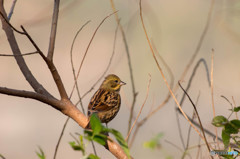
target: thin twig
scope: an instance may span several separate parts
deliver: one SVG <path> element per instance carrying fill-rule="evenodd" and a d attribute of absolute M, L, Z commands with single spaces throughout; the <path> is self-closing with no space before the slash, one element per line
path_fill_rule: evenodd
<path fill-rule="evenodd" d="M 6 20 L 6 18 L 2 12 L 0 10 L 0 14 L 1 16 L 8 25 L 16 32 L 20 34 L 24 34 L 24 33 L 15 28 L 9 21 L 7 18 Z"/>
<path fill-rule="evenodd" d="M 117 35 L 118 26 L 117 26 L 115 31 L 114 40 L 112 55 L 111 56 L 108 64 L 104 72 L 101 76 L 94 84 L 91 88 L 90 90 L 85 93 L 84 94 L 81 98 L 82 99 L 89 93 L 90 93 L 97 84 L 105 75 L 111 64 L 113 56 L 114 56 L 115 52 L 115 47 Z M 78 31 L 74 38 L 71 48 L 71 60 L 72 58 L 72 54 L 73 46 L 75 42 L 75 40 L 80 32 L 83 28 L 88 22 L 84 24 L 85 25 L 81 27 Z M 62 129 L 61 134 L 58 140 L 58 143 L 60 143 L 61 140 L 65 130 L 66 126 L 68 122 L 69 118 L 65 121 L 66 125 L 65 123 Z M 55 153 L 58 153 L 56 152 L 58 148 L 57 148 L 59 144 L 57 144 L 56 148 L 55 149 Z M 78 105 L 80 101 L 79 99 L 79 101 L 74 105 Z M 73 97 L 72 96 L 72 94 L 71 94 L 69 98 Z M 94 147 L 93 150 L 95 151 Z"/>
<path fill-rule="evenodd" d="M 211 86 L 211 84 L 209 74 L 208 67 L 206 62 L 205 59 L 201 58 L 197 63 L 195 66 L 189 79 L 188 82 L 187 86 L 185 90 L 186 90 L 187 93 L 189 89 L 190 89 L 191 85 L 196 73 L 198 68 L 199 68 L 199 67 L 202 62 L 206 71 L 206 75 L 209 86 Z M 184 101 L 186 94 L 183 94 L 182 99 L 181 97 L 180 105 L 182 105 Z"/>
<path fill-rule="evenodd" d="M 223 98 L 230 104 L 230 105 L 233 110 L 233 105 L 232 104 L 228 99 L 228 98 L 223 95 L 219 96 Z"/>
<path fill-rule="evenodd" d="M 236 106 L 236 105 L 234 97 L 232 96 L 233 103 L 234 109 Z M 239 119 L 238 116 L 237 112 L 235 112 L 236 119 Z"/>
<path fill-rule="evenodd" d="M 60 143 L 64 134 L 66 127 L 70 118 L 71 117 L 68 117 L 65 122 L 61 131 L 61 133 L 58 140 L 57 145 L 56 145 L 53 159 L 56 159 L 56 157 Z M 74 80 L 75 78 L 75 70 L 73 64 L 72 56 L 72 52 L 75 41 L 75 40 L 80 32 L 84 27 L 85 26 L 91 21 L 87 21 L 78 31 L 75 36 L 72 43 L 70 52 L 71 60 L 71 64 L 74 76 Z M 70 100 L 72 96 L 72 93 L 69 98 Z M 85 115 L 84 109 L 82 109 L 84 113 Z"/>
<path fill-rule="evenodd" d="M 17 63 L 21 71 L 25 78 L 34 90 L 35 92 L 46 95 L 51 97 L 51 94 L 38 82 L 29 69 L 23 57 L 21 56 L 14 56 Z M 4 1 L 0 0 L 0 3 L 2 3 L 0 6 L 0 14 L 1 14 L 0 18 L 2 22 L 2 26 L 3 30 L 4 30 L 9 42 L 9 44 L 14 55 L 21 55 L 21 52 L 12 29 L 15 28 L 10 24 L 6 18 L 6 13 L 4 8 L 3 7 L 3 2 Z M 25 33 L 17 31 L 21 34 L 25 34 Z"/>
<path fill-rule="evenodd" d="M 70 118 L 71 117 L 68 117 L 65 122 L 59 137 L 57 144 L 55 148 L 54 156 L 53 159 L 56 159 L 56 157 L 60 143 L 66 128 L 68 122 Z"/>
<path fill-rule="evenodd" d="M 152 46 L 154 50 L 154 52 L 156 52 L 157 57 L 160 59 L 166 69 L 169 74 L 170 78 L 170 88 L 174 87 L 173 86 L 174 81 L 174 77 L 171 69 L 168 65 L 164 59 L 159 53 L 154 44 L 155 43 L 152 43 Z M 153 110 L 144 118 L 139 122 L 146 121 L 148 119 L 157 112 L 167 103 L 171 96 L 169 91 L 165 99 L 158 107 Z M 153 42 L 153 40 L 151 41 Z"/>
<path fill-rule="evenodd" d="M 210 148 L 207 140 L 205 134 L 202 123 L 201 122 L 200 117 L 197 110 L 195 105 L 192 100 L 188 94 L 183 88 L 180 83 L 179 81 L 178 83 L 179 85 L 184 92 L 187 96 L 192 105 L 193 106 L 198 119 L 198 121 L 200 125 L 201 130 L 204 138 L 204 140 L 209 152 L 212 150 Z M 213 158 L 212 155 L 211 158 Z"/>
<path fill-rule="evenodd" d="M 70 136 L 80 145 L 80 143 L 78 139 L 71 133 L 70 132 Z"/>
<path fill-rule="evenodd" d="M 194 53 L 190 59 L 181 76 L 180 80 L 183 80 L 187 73 L 189 69 L 196 57 L 199 52 L 200 49 L 202 45 L 204 39 L 206 35 L 209 28 L 210 23 L 213 10 L 214 4 L 214 0 L 212 0 L 211 5 L 209 9 L 209 10 L 206 23 L 200 38 Z M 164 106 L 169 100 L 171 96 L 172 95 L 168 94 L 163 102 L 146 117 L 139 122 L 139 124 L 137 124 L 137 128 L 134 130 L 137 131 L 139 130 L 138 126 L 140 127 L 142 125 L 154 114 Z M 132 144 L 136 136 L 137 132 L 135 133 L 134 131 L 134 135 L 129 145 L 133 145 Z M 179 86 L 178 87 L 177 83 L 173 89 L 173 92 L 176 92 Z M 212 136 L 215 136 L 210 131 L 206 130 L 205 131 L 205 132 Z M 191 121 L 192 122 L 197 126 L 199 127 L 198 123 Z"/>
<path fill-rule="evenodd" d="M 125 141 L 128 141 L 128 139 L 132 131 L 132 130 L 134 127 L 142 111 L 143 107 L 144 107 L 148 97 L 149 93 L 149 89 L 151 81 L 151 76 L 149 73 L 150 78 L 149 76 L 149 80 L 147 88 L 147 93 L 143 103 L 137 116 L 129 132 L 128 133 L 127 138 L 126 136 Z"/>
<path fill-rule="evenodd" d="M 170 93 L 168 93 L 164 101 L 156 108 L 152 110 L 151 111 L 152 107 L 151 108 L 147 116 L 145 117 L 140 121 L 138 123 L 136 127 L 135 131 L 138 131 L 141 126 L 152 116 L 157 112 L 168 102 L 171 96 Z M 165 61 L 161 56 L 154 45 L 153 43 L 153 48 L 155 52 L 156 51 L 158 57 L 162 62 L 165 67 L 166 67 L 168 74 L 169 72 L 170 78 L 170 87 L 172 88 L 174 81 L 174 77 L 171 69 Z M 129 145 L 132 145 L 136 137 L 137 132 L 134 132 L 134 133 L 133 137 L 129 143 Z M 151 41 L 153 42 L 153 40 Z"/>
<path fill-rule="evenodd" d="M 76 39 L 81 31 L 90 21 L 91 20 L 88 21 L 83 25 L 82 26 L 77 32 L 74 37 L 73 42 L 72 41 L 70 52 L 71 66 L 73 72 L 74 78 L 74 82 L 76 82 L 75 76 L 76 78 L 75 70 L 73 62 L 73 49 Z M 70 96 L 69 94 L 69 99 L 71 99 L 73 94 L 73 90 L 72 89 Z"/>
<path fill-rule="evenodd" d="M 182 152 L 184 152 L 183 148 L 182 150 L 181 148 L 170 141 L 165 139 L 164 141 L 169 144 L 176 148 L 177 149 Z"/>
<path fill-rule="evenodd" d="M 130 53 L 126 37 L 125 33 L 121 24 L 120 25 L 120 20 L 117 13 L 116 12 L 115 17 L 116 21 L 119 25 L 125 47 L 126 52 L 128 61 L 129 70 L 131 82 L 132 89 L 132 93 L 133 99 L 130 111 L 130 114 L 128 122 L 128 131 L 126 132 L 129 132 L 131 127 L 134 111 L 134 109 L 136 101 L 137 93 L 135 89 L 135 85 L 133 75 L 133 71 L 131 61 Z M 115 5 L 113 0 L 110 0 L 111 6 L 113 11 L 115 12 L 116 10 Z"/>
<path fill-rule="evenodd" d="M 191 158 L 190 154 L 183 150 L 175 144 L 170 141 L 165 139 L 164 141 L 169 144 L 176 148 L 183 153 L 189 156 L 190 159 L 192 159 L 192 156 Z"/>
<path fill-rule="evenodd" d="M 47 59 L 48 57 L 48 60 L 52 61 L 53 59 L 54 50 L 55 46 L 56 35 L 57 29 L 58 16 L 59 10 L 60 0 L 54 0 L 54 6 L 52 18 L 51 30 L 50 37 L 48 52 Z"/>
<path fill-rule="evenodd" d="M 0 56 L 7 57 L 21 56 L 25 56 L 29 55 L 38 54 L 40 52 L 36 51 L 34 52 L 26 53 L 19 55 L 12 55 L 4 54 L 0 54 Z"/>
<path fill-rule="evenodd" d="M 75 43 L 75 41 L 80 32 L 90 21 L 87 21 L 77 32 L 74 38 L 72 43 L 70 52 L 71 66 L 73 74 L 74 80 L 74 82 L 76 85 L 77 92 L 80 103 L 81 108 L 84 114 L 86 114 L 83 106 L 80 93 L 77 81 L 77 79 L 74 66 L 73 61 L 73 47 Z M 72 95 L 71 93 L 69 99 L 71 99 Z"/>
<path fill-rule="evenodd" d="M 14 96 L 25 97 L 35 99 L 47 104 L 48 104 L 60 111 L 64 114 L 70 117 L 82 127 L 84 128 L 87 124 L 88 123 L 88 119 L 80 110 L 75 107 L 71 101 L 66 98 L 62 98 L 61 100 L 58 100 L 53 97 L 48 95 L 42 87 L 31 73 L 26 64 L 22 56 L 16 56 L 16 60 L 24 76 L 35 91 L 40 93 L 38 93 L 26 91 L 24 91 L 9 89 L 5 89 L 7 88 L 0 87 L 0 93 L 6 94 Z M 21 54 L 18 44 L 13 33 L 13 30 L 5 20 L 1 17 L 0 16 L 2 27 L 6 34 L 7 38 L 13 53 L 19 55 Z M 108 150 L 117 158 L 127 158 L 127 156 L 124 152 L 124 151 L 119 144 L 118 144 L 112 140 L 107 140 L 109 148 Z M 56 84 L 57 84 L 59 88 L 59 82 L 62 83 L 61 79 L 54 65 L 54 64 L 49 62 L 48 65 Z M 6 18 L 6 13 L 4 8 L 3 5 L 3 0 L 0 0 L 0 11 Z"/>
<path fill-rule="evenodd" d="M 213 117 L 214 119 L 216 115 L 215 114 L 214 98 L 213 83 L 213 70 L 214 56 L 214 49 L 212 49 L 211 62 L 211 93 L 212 107 L 213 113 Z M 218 147 L 219 150 L 219 146 L 218 137 L 217 139 L 218 134 L 217 127 L 215 127 L 215 132 L 216 138 L 215 139 L 217 143 Z"/>
<path fill-rule="evenodd" d="M 112 53 L 107 66 L 103 73 L 98 79 L 87 92 L 84 93 L 82 97 L 83 98 L 95 88 L 95 87 L 101 80 L 106 74 L 110 67 L 113 57 L 115 53 L 116 41 L 117 37 L 117 33 L 119 26 L 119 24 L 117 24 L 117 26 L 115 30 L 114 38 L 113 47 Z"/>
<path fill-rule="evenodd" d="M 8 19 L 10 22 L 11 16 L 12 18 L 13 13 L 17 0 L 13 0 L 13 1 L 10 11 L 8 15 Z"/>
<path fill-rule="evenodd" d="M 93 90 L 96 86 L 106 74 L 109 69 L 112 62 L 113 57 L 115 53 L 115 49 L 117 36 L 118 26 L 120 25 L 117 25 L 114 36 L 113 48 L 111 56 L 109 60 L 108 64 L 103 73 L 98 79 L 92 86 L 90 89 L 83 94 L 82 99 Z M 80 100 L 76 103 L 76 105 L 79 104 Z"/>
<path fill-rule="evenodd" d="M 26 35 L 29 40 L 32 44 L 43 59 L 46 63 L 47 61 L 47 60 L 45 56 L 41 50 L 35 42 L 30 35 L 22 25 L 21 26 L 21 27 L 23 31 L 24 35 Z"/>
<path fill-rule="evenodd" d="M 32 44 L 39 53 L 47 65 L 51 73 L 55 83 L 58 89 L 59 93 L 61 97 L 61 99 L 68 99 L 68 96 L 62 81 L 60 76 L 52 60 L 47 58 L 46 57 L 35 42 L 34 41 L 23 26 L 21 26 L 22 29 L 24 33 L 28 38 Z"/>
<path fill-rule="evenodd" d="M 205 26 L 199 40 L 197 44 L 197 46 L 194 53 L 191 58 L 189 62 L 185 68 L 180 78 L 180 81 L 184 81 L 183 80 L 187 73 L 190 68 L 191 65 L 193 64 L 194 60 L 199 52 L 203 42 L 208 31 L 210 24 L 213 10 L 214 6 L 215 0 L 212 0 L 211 3 L 210 7 L 208 12 L 207 19 Z M 177 84 L 173 90 L 174 93 L 178 88 L 178 85 Z"/>
<path fill-rule="evenodd" d="M 188 81 L 187 87 L 186 87 L 185 91 L 188 92 L 189 88 L 190 90 L 191 85 L 196 73 L 198 68 L 199 68 L 199 67 L 202 62 L 206 71 L 207 80 L 210 87 L 210 84 L 211 86 L 210 80 L 208 68 L 207 64 L 205 60 L 205 59 L 202 58 L 199 60 L 198 61 L 194 68 L 190 77 Z M 182 144 L 185 150 L 188 146 L 185 147 L 184 141 L 182 135 L 180 125 L 178 118 L 177 121 L 179 132 L 180 137 Z M 186 96 L 185 92 L 182 96 L 180 103 L 180 105 L 182 105 Z M 183 114 L 178 110 L 177 112 L 181 114 Z M 190 132 L 190 128 L 189 126 L 189 130 Z M 198 124 L 197 126 L 199 126 Z"/>
<path fill-rule="evenodd" d="M 162 76 L 167 87 L 171 94 L 171 95 L 176 103 L 178 107 L 182 113 L 189 123 L 191 125 L 201 138 L 203 138 L 203 137 L 199 131 L 197 129 L 192 123 L 187 116 L 184 111 L 183 111 L 171 89 L 160 66 L 155 55 L 155 53 L 149 39 L 145 26 L 142 14 L 142 11 L 141 0 L 140 0 L 139 4 L 140 8 L 140 16 L 142 24 L 142 26 L 144 30 L 145 35 L 151 51 L 153 57 Z"/>
<path fill-rule="evenodd" d="M 80 64 L 77 75 L 77 79 L 78 79 L 82 66 L 87 54 L 91 44 L 97 32 L 100 27 L 104 22 L 105 20 L 117 12 L 114 12 L 104 18 L 100 23 L 94 32 L 91 39 L 90 40 L 85 52 L 83 56 L 83 58 Z M 72 93 L 73 92 L 76 85 L 75 82 L 72 89 L 71 95 Z"/>
<path fill-rule="evenodd" d="M 200 144 L 201 138 L 199 138 L 198 145 L 198 149 L 196 157 L 198 159 L 199 156 L 201 151 L 201 145 Z"/>
<path fill-rule="evenodd" d="M 182 132 L 181 127 L 179 116 L 179 114 L 177 110 L 179 109 L 175 109 L 176 116 L 176 120 L 178 131 L 179 137 L 182 144 L 183 149 L 186 149 L 186 146 L 184 141 Z"/>
<path fill-rule="evenodd" d="M 187 142 L 185 151 L 187 148 L 188 150 L 190 140 L 190 136 L 191 128 L 193 127 L 189 126 L 187 137 Z M 198 103 L 200 95 L 200 91 L 199 91 L 196 102 L 195 103 L 196 107 L 198 104 Z M 195 111 L 193 109 L 192 117 L 192 119 L 193 121 L 196 115 Z"/>
<path fill-rule="evenodd" d="M 174 76 L 172 70 L 167 63 L 163 57 L 161 56 L 156 47 L 153 39 L 151 39 L 152 44 L 153 48 L 156 53 L 157 56 L 161 61 L 166 69 L 166 70 L 169 74 L 170 78 L 170 88 L 172 89 L 173 88 L 174 80 Z"/>

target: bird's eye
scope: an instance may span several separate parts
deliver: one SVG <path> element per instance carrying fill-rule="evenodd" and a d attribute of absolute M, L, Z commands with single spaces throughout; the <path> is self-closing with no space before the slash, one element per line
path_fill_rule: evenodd
<path fill-rule="evenodd" d="M 116 83 L 118 83 L 118 80 L 113 81 Z"/>

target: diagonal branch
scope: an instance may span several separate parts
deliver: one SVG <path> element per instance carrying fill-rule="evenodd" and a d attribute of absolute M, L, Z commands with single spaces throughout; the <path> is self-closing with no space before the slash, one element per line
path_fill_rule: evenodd
<path fill-rule="evenodd" d="M 4 8 L 3 7 L 3 0 L 0 0 L 1 5 L 0 6 L 0 11 L 2 16 L 0 17 L 2 22 L 2 27 L 7 37 L 12 51 L 15 56 L 14 57 L 17 62 L 18 65 L 25 78 L 31 86 L 35 91 L 36 92 L 47 96 L 51 96 L 49 92 L 38 82 L 31 72 L 26 64 L 24 59 L 21 55 L 21 52 L 18 45 L 12 29 L 8 22 L 6 20 L 6 13 Z"/>
<path fill-rule="evenodd" d="M 57 28 L 58 16 L 59 10 L 60 0 L 54 0 L 54 7 L 52 19 L 51 31 L 50 35 L 50 39 L 48 53 L 47 57 L 49 60 L 50 61 L 54 60 L 53 59 L 54 50 L 56 37 Z"/>
<path fill-rule="evenodd" d="M 139 2 L 140 12 L 140 16 L 142 25 L 147 41 L 153 57 L 155 62 L 162 77 L 170 93 L 178 107 L 182 113 L 183 115 L 189 123 L 194 129 L 203 140 L 203 137 L 196 127 L 195 127 L 189 119 L 188 117 L 182 109 L 177 100 L 175 95 L 174 95 L 172 90 L 169 85 L 161 68 L 158 62 L 154 51 L 150 41 L 149 38 L 144 22 L 142 14 L 142 9 L 141 0 Z"/>
<path fill-rule="evenodd" d="M 132 121 L 134 112 L 134 108 L 136 100 L 137 94 L 136 90 L 135 89 L 135 85 L 133 75 L 132 65 L 131 62 L 130 53 L 127 41 L 125 34 L 125 33 L 122 26 L 120 22 L 120 20 L 117 13 L 115 14 L 115 18 L 117 22 L 119 25 L 123 40 L 124 43 L 127 56 L 129 69 L 130 73 L 131 84 L 132 86 L 132 91 L 133 99 L 130 111 L 130 113 L 128 127 L 128 133 L 130 130 Z M 113 0 L 110 0 L 111 6 L 113 11 L 115 12 L 116 10 Z"/>
<path fill-rule="evenodd" d="M 45 95 L 34 92 L 22 90 L 18 90 L 4 87 L 0 87 L 0 92 L 1 94 L 5 94 L 7 95 L 20 97 L 34 99 L 50 105 L 54 107 L 56 109 L 61 111 L 64 108 L 62 104 L 60 104 L 59 100 L 56 99 L 52 97 L 46 96 Z"/>
<path fill-rule="evenodd" d="M 149 82 L 148 83 L 146 96 L 143 103 L 137 116 L 134 122 L 133 121 L 133 125 L 131 127 L 130 131 L 128 133 L 127 138 L 126 136 L 125 141 L 128 141 L 128 139 L 137 121 L 139 117 L 146 102 L 149 94 L 149 89 L 151 81 L 151 76 L 149 73 L 150 79 L 149 77 Z"/>
<path fill-rule="evenodd" d="M 89 49 L 94 38 L 97 32 L 100 27 L 104 22 L 104 21 L 117 12 L 114 12 L 104 18 L 100 23 L 96 29 L 95 30 L 93 34 L 91 40 L 90 38 L 90 42 L 89 42 L 85 52 L 83 56 L 83 58 L 78 69 L 77 76 L 77 80 L 79 76 L 79 75 L 85 59 Z M 74 83 L 71 94 L 69 95 L 71 96 L 73 92 L 76 85 L 76 83 Z"/>
<path fill-rule="evenodd" d="M 181 85 L 179 81 L 178 83 L 179 85 L 186 95 L 194 108 L 194 110 L 197 116 L 200 126 L 204 139 L 204 140 L 210 154 L 211 149 L 210 148 L 207 140 L 205 134 L 204 129 L 202 123 L 200 119 L 200 117 L 197 110 L 195 105 L 192 100 L 188 94 Z M 213 159 L 212 155 L 211 158 Z"/>
<path fill-rule="evenodd" d="M 32 38 L 28 33 L 22 25 L 21 27 L 22 29 L 24 34 L 28 37 L 29 40 L 35 48 L 39 53 L 40 55 L 43 59 L 47 65 L 51 73 L 55 83 L 58 89 L 59 93 L 61 97 L 61 99 L 68 99 L 68 97 L 62 81 L 60 76 L 52 60 L 47 58 L 46 57 L 37 45 Z"/>
<path fill-rule="evenodd" d="M 198 54 L 204 40 L 206 36 L 207 32 L 208 31 L 211 20 L 213 10 L 215 2 L 215 0 L 211 0 L 211 4 L 208 12 L 207 19 L 205 26 L 199 40 L 196 48 L 195 51 L 186 67 L 185 68 L 185 69 L 180 78 L 180 81 L 182 81 L 186 75 L 188 71 L 189 70 L 191 65 L 192 65 L 194 60 Z M 175 92 L 178 88 L 179 87 L 177 84 L 173 90 Z"/>
<path fill-rule="evenodd" d="M 11 18 L 12 17 L 13 13 L 17 0 L 13 0 L 13 2 L 9 13 L 8 16 L 9 22 Z"/>

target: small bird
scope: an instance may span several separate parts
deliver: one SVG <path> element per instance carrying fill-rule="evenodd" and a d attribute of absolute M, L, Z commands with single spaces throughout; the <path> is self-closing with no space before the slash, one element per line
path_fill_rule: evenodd
<path fill-rule="evenodd" d="M 127 84 L 122 81 L 121 81 L 119 77 L 113 74 L 109 74 L 109 75 L 105 77 L 105 79 L 98 90 L 95 93 L 91 99 L 89 104 L 88 107 L 88 114 L 89 118 L 93 113 L 96 113 L 102 123 L 106 123 L 106 124 L 112 120 L 117 114 L 120 108 L 121 102 L 121 98 L 119 93 L 121 86 Z M 88 123 L 88 128 L 90 127 Z"/>

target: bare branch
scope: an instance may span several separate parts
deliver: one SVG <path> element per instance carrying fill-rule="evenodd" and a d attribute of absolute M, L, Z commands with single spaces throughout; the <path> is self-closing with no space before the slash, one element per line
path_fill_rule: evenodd
<path fill-rule="evenodd" d="M 180 83 L 179 81 L 178 83 L 179 85 L 184 92 L 187 96 L 193 107 L 197 116 L 200 126 L 204 139 L 204 140 L 209 152 L 212 150 L 210 148 L 208 142 L 206 138 L 203 126 L 201 122 L 200 117 L 198 113 L 197 109 L 195 105 L 188 94 L 183 88 Z M 211 158 L 213 158 L 212 155 Z"/>
<path fill-rule="evenodd" d="M 139 117 L 146 102 L 149 94 L 149 89 L 151 81 L 151 75 L 149 74 L 150 77 L 147 88 L 147 93 L 143 103 L 137 116 L 129 132 L 128 133 L 128 134 L 125 140 L 128 141 L 128 139 L 132 131 L 132 130 L 134 127 Z"/>
<path fill-rule="evenodd" d="M 136 90 L 135 89 L 135 85 L 133 75 L 131 60 L 130 55 L 129 49 L 127 41 L 125 34 L 125 33 L 122 26 L 120 22 L 120 20 L 117 13 L 115 15 L 116 22 L 119 24 L 120 28 L 120 30 L 122 34 L 123 41 L 124 43 L 127 56 L 129 69 L 131 82 L 132 87 L 132 91 L 133 99 L 130 111 L 130 113 L 128 125 L 128 133 L 130 130 L 132 121 L 134 112 L 134 108 L 136 100 L 137 94 Z M 111 6 L 113 11 L 115 12 L 116 10 L 113 0 L 110 0 Z"/>
<path fill-rule="evenodd" d="M 207 80 L 210 87 L 210 84 L 211 86 L 210 80 L 208 68 L 207 64 L 205 60 L 206 59 L 201 58 L 197 63 L 194 68 L 191 75 L 189 81 L 188 79 L 188 83 L 187 86 L 185 90 L 186 90 L 187 93 L 189 89 L 190 89 L 191 85 L 196 73 L 198 68 L 199 68 L 199 67 L 202 62 L 206 71 Z M 181 99 L 180 104 L 181 105 L 183 104 L 186 94 L 184 93 Z"/>
<path fill-rule="evenodd" d="M 24 35 L 26 35 L 29 40 L 38 52 L 42 58 L 43 58 L 46 63 L 47 61 L 47 60 L 45 56 L 38 46 L 32 38 L 28 33 L 25 28 L 21 25 L 21 27 L 23 31 Z"/>
<path fill-rule="evenodd" d="M 7 57 L 21 56 L 26 56 L 40 53 L 37 51 L 34 52 L 26 53 L 19 55 L 12 55 L 4 54 L 0 54 L 0 56 Z"/>
<path fill-rule="evenodd" d="M 84 114 L 85 114 L 85 112 L 82 102 L 80 93 L 77 81 L 77 79 L 74 66 L 73 61 L 73 54 L 72 56 L 73 52 L 73 47 L 76 39 L 80 32 L 90 21 L 87 21 L 77 32 L 74 38 L 72 43 L 70 52 L 71 66 L 74 78 L 74 83 L 76 86 L 78 96 L 80 103 L 81 108 Z M 72 91 L 69 98 L 71 99 L 73 93 L 73 89 Z M 73 88 L 74 90 L 74 87 Z"/>
<path fill-rule="evenodd" d="M 115 30 L 114 38 L 113 47 L 112 54 L 110 58 L 107 66 L 103 73 L 98 79 L 87 92 L 84 93 L 82 97 L 83 98 L 95 88 L 95 87 L 106 74 L 111 64 L 113 57 L 115 53 L 115 47 L 116 43 L 117 33 L 119 25 L 120 24 L 118 24 Z"/>
<path fill-rule="evenodd" d="M 29 91 L 20 90 L 12 89 L 4 87 L 0 87 L 0 92 L 1 94 L 5 94 L 7 95 L 21 97 L 33 99 L 37 100 L 50 105 L 57 109 L 61 111 L 63 108 L 62 104 L 60 104 L 60 102 L 56 99 L 52 97 L 43 95 L 44 94 L 41 94 Z"/>
<path fill-rule="evenodd" d="M 58 140 L 57 145 L 56 145 L 53 159 L 56 159 L 57 154 L 60 143 L 65 131 L 67 125 L 70 118 L 71 117 L 68 117 L 65 122 L 61 131 L 61 133 Z M 75 81 L 75 71 L 73 63 L 73 59 L 72 54 L 74 44 L 76 39 L 80 32 L 84 27 L 85 26 L 91 21 L 87 21 L 78 31 L 75 36 L 72 43 L 70 53 L 71 58 L 71 62 L 74 78 Z M 69 99 L 71 99 L 72 95 L 71 93 Z M 84 112 L 83 106 L 82 108 L 83 112 Z M 76 103 L 75 105 L 77 105 Z"/>
<path fill-rule="evenodd" d="M 183 134 L 181 130 L 182 130 L 181 127 L 180 120 L 179 115 L 180 117 L 179 113 L 180 114 L 177 107 L 178 106 L 175 106 L 177 109 L 175 109 L 176 119 L 178 134 L 183 148 L 186 149 L 186 146 L 183 138 Z"/>
<path fill-rule="evenodd" d="M 211 62 L 211 92 L 212 106 L 213 113 L 213 117 L 214 119 L 216 115 L 215 114 L 214 98 L 213 85 L 213 70 L 214 56 L 214 49 L 212 49 Z M 218 149 L 219 149 L 218 135 L 218 131 L 216 126 L 215 128 L 215 137 L 216 135 L 215 139 L 217 143 Z"/>
<path fill-rule="evenodd" d="M 34 90 L 38 93 L 43 94 L 47 96 L 51 96 L 49 92 L 37 81 L 29 69 L 24 60 L 22 56 L 21 57 L 21 52 L 17 43 L 15 36 L 14 36 L 12 28 L 9 24 L 9 23 L 5 17 L 6 17 L 6 13 L 4 7 L 3 9 L 3 5 L 0 5 L 0 11 L 1 15 L 2 27 L 5 32 L 6 36 L 8 37 L 8 41 L 10 45 L 12 51 L 15 56 L 14 56 L 21 71 L 28 82 Z M 1 0 L 0 2 L 3 3 L 3 1 Z"/>
<path fill-rule="evenodd" d="M 68 122 L 70 118 L 71 117 L 68 117 L 65 122 L 59 137 L 57 144 L 55 148 L 54 156 L 53 159 L 56 159 L 57 154 L 60 143 L 63 136 Z"/>
<path fill-rule="evenodd" d="M 90 21 L 87 21 L 78 31 L 75 36 L 72 43 L 70 52 L 71 66 L 74 78 L 74 82 L 76 85 L 77 94 L 79 99 L 81 108 L 83 113 L 85 114 L 83 115 L 86 115 L 85 110 L 83 105 L 81 96 L 79 88 L 77 81 L 77 79 L 74 66 L 73 61 L 73 57 L 72 55 L 73 51 L 73 47 L 76 39 L 80 32 Z M 93 141 L 91 141 L 92 146 L 94 150 L 95 156 L 96 154 L 97 156 L 96 151 Z M 68 118 L 63 128 L 62 133 L 63 133 L 66 126 L 68 122 Z M 72 93 L 70 96 L 71 99 L 72 95 Z M 62 139 L 60 138 L 59 138 L 60 140 Z M 72 92 L 73 94 L 73 91 Z"/>
<path fill-rule="evenodd" d="M 77 75 L 77 79 L 78 79 L 82 66 L 84 61 L 89 49 L 92 42 L 97 32 L 100 27 L 104 22 L 105 20 L 117 12 L 114 12 L 104 18 L 100 23 L 94 32 L 91 39 L 90 40 L 90 41 L 87 47 L 82 60 L 79 67 Z M 73 88 L 71 93 L 72 95 L 72 91 L 73 92 L 76 85 L 74 82 Z"/>
<path fill-rule="evenodd" d="M 94 89 L 94 88 L 106 74 L 111 64 L 113 57 L 115 53 L 115 49 L 117 34 L 119 24 L 116 28 L 114 37 L 113 48 L 112 54 L 109 60 L 107 67 L 106 67 L 104 72 L 103 73 L 99 78 L 92 86 L 88 91 L 83 94 L 82 99 L 89 93 Z M 76 104 L 76 105 L 79 104 L 80 101 L 79 100 Z"/>
<path fill-rule="evenodd" d="M 37 81 L 28 68 L 22 56 L 14 35 L 13 33 L 13 29 L 10 24 L 6 19 L 6 13 L 3 7 L 3 0 L 0 0 L 0 12 L 3 13 L 1 17 L 2 25 L 8 39 L 11 48 L 15 58 L 22 72 L 26 79 L 37 93 L 34 92 L 17 90 L 1 87 L 0 88 L 0 93 L 15 96 L 28 98 L 35 99 L 44 103 L 48 104 L 57 109 L 74 120 L 76 122 L 82 127 L 85 128 L 88 123 L 89 122 L 87 117 L 78 109 L 72 103 L 67 97 L 67 95 L 60 77 L 52 61 L 52 60 L 47 59 L 46 62 L 51 72 L 55 82 L 58 87 L 61 96 L 61 100 L 58 100 L 51 96 Z M 109 151 L 117 158 L 127 159 L 127 157 L 120 145 L 115 142 L 111 140 L 112 141 L 108 141 Z M 35 42 L 30 40 L 30 35 L 26 31 L 22 34 L 29 35 L 29 36 L 27 36 L 31 42 L 31 43 Z M 44 57 L 42 53 L 40 49 L 40 54 L 43 58 Z M 36 49 L 37 45 L 35 45 Z M 24 30 L 23 26 L 22 29 Z"/>
<path fill-rule="evenodd" d="M 6 13 L 4 9 L 3 7 L 0 12 L 1 18 L 4 18 L 0 20 L 4 21 L 3 20 L 16 32 L 20 34 L 24 34 L 24 33 L 18 30 L 13 26 L 12 25 L 6 17 Z"/>
<path fill-rule="evenodd" d="M 192 65 L 194 60 L 198 54 L 201 47 L 204 39 L 206 35 L 209 28 L 210 23 L 213 10 L 214 4 L 215 4 L 215 0 L 212 0 L 211 3 L 207 18 L 207 20 L 204 28 L 198 43 L 196 49 L 189 62 L 185 68 L 183 73 L 182 74 L 180 78 L 180 81 L 182 81 L 186 75 L 188 71 L 189 70 L 191 65 Z M 174 92 L 178 89 L 178 85 L 177 84 L 173 90 Z"/>
<path fill-rule="evenodd" d="M 51 60 L 47 58 L 46 57 L 34 41 L 22 25 L 21 27 L 24 33 L 28 38 L 33 45 L 39 53 L 47 65 L 51 73 L 55 83 L 58 89 L 59 93 L 61 97 L 61 99 L 67 99 L 68 97 L 62 81 L 60 76 L 52 60 Z"/>
<path fill-rule="evenodd" d="M 10 22 L 11 16 L 12 18 L 13 13 L 17 0 L 13 0 L 13 1 L 10 11 L 8 15 L 8 19 Z"/>
<path fill-rule="evenodd" d="M 142 12 L 141 0 L 140 0 L 139 4 L 140 8 L 140 16 L 142 24 L 142 26 L 144 30 L 145 35 L 150 48 L 151 52 L 156 64 L 157 64 L 158 69 L 160 72 L 168 89 L 171 94 L 171 95 L 173 98 L 178 107 L 186 119 L 189 123 L 191 125 L 201 138 L 203 138 L 201 134 L 197 129 L 192 123 L 189 119 L 185 113 L 182 109 L 177 100 L 167 81 L 159 64 L 156 58 L 155 53 L 149 39 L 145 26 L 143 19 Z"/>
<path fill-rule="evenodd" d="M 54 0 L 54 7 L 52 19 L 51 31 L 50 35 L 50 39 L 48 53 L 47 57 L 49 61 L 52 61 L 53 59 L 54 50 L 56 37 L 57 28 L 58 16 L 59 10 L 60 0 Z"/>
<path fill-rule="evenodd" d="M 100 23 L 94 32 L 90 41 L 84 54 L 83 58 L 81 62 L 78 70 L 77 77 L 78 79 L 82 66 L 84 61 L 89 49 L 92 42 L 97 32 L 100 27 L 104 22 L 104 21 L 110 17 L 114 14 L 116 14 L 117 11 L 114 12 L 104 18 Z"/>

